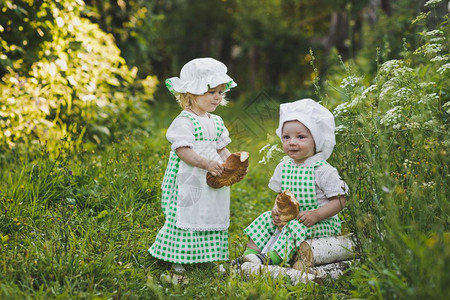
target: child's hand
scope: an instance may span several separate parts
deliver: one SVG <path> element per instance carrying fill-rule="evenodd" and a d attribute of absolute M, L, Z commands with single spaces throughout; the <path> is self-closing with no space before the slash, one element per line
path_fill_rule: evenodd
<path fill-rule="evenodd" d="M 272 221 L 274 225 L 278 227 L 281 223 L 281 219 L 280 218 L 279 213 L 276 206 L 274 206 L 272 210 Z"/>
<path fill-rule="evenodd" d="M 317 223 L 320 219 L 319 215 L 316 210 L 312 210 L 310 211 L 304 211 L 299 213 L 297 217 L 297 219 L 307 227 L 310 227 Z"/>
<path fill-rule="evenodd" d="M 210 160 L 207 165 L 207 171 L 211 173 L 213 176 L 217 176 L 221 175 L 224 170 L 223 164 L 219 163 L 218 161 Z"/>

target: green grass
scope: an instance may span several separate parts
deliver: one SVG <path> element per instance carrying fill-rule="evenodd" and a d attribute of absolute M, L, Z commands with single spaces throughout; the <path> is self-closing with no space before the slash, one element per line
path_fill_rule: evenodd
<path fill-rule="evenodd" d="M 61 142 L 61 152 L 52 159 L 44 150 L 27 159 L 17 156 L 2 164 L 0 191 L 0 231 L 2 241 L 0 251 L 0 298 L 13 299 L 31 298 L 36 299 L 60 298 L 87 299 L 131 298 L 162 299 L 170 298 L 189 299 L 229 298 L 250 299 L 349 298 L 353 297 L 384 298 L 391 294 L 395 298 L 418 295 L 439 297 L 445 295 L 449 254 L 449 237 L 439 221 L 446 214 L 427 214 L 424 207 L 416 203 L 418 208 L 424 209 L 424 214 L 406 214 L 421 219 L 406 226 L 395 197 L 383 197 L 386 210 L 375 206 L 376 194 L 372 194 L 365 206 L 359 206 L 359 192 L 366 192 L 367 182 L 351 182 L 357 192 L 350 197 L 349 208 L 344 213 L 346 230 L 356 232 L 363 252 L 361 264 L 354 267 L 351 272 L 336 281 L 328 280 L 322 285 L 310 283 L 293 286 L 287 278 L 272 279 L 266 276 L 253 276 L 249 278 L 231 270 L 228 262 L 224 262 L 225 274 L 218 272 L 218 263 L 189 266 L 186 275 L 188 284 L 173 284 L 165 279 L 170 272 L 170 264 L 153 259 L 147 251 L 164 221 L 159 202 L 160 187 L 169 147 L 162 131 L 150 134 L 137 131 L 116 143 L 98 151 L 73 150 L 66 142 Z M 246 242 L 242 231 L 259 213 L 272 207 L 274 194 L 266 187 L 276 161 L 272 160 L 268 165 L 258 164 L 262 157 L 259 151 L 266 141 L 246 147 L 251 154 L 250 172 L 245 180 L 232 187 L 230 238 L 230 259 L 242 255 Z M 353 175 L 344 173 L 353 180 L 361 176 L 362 171 L 352 168 Z M 378 236 L 374 230 L 379 226 L 385 237 Z M 395 207 L 395 211 L 383 218 L 382 214 Z M 427 286 L 431 280 L 433 289 Z"/>
<path fill-rule="evenodd" d="M 163 162 L 160 158 L 160 153 L 148 150 L 155 145 L 125 141 L 120 145 L 114 145 L 101 152 L 72 153 L 68 144 L 57 158 L 51 160 L 46 152 L 41 152 L 29 163 L 25 161 L 3 167 L 1 193 L 1 247 L 2 259 L 1 288 L 3 296 L 12 298 L 26 296 L 71 298 L 100 296 L 105 298 L 126 294 L 133 290 L 132 294 L 139 295 L 136 284 L 144 282 L 151 265 L 146 250 L 154 237 L 156 228 L 163 221 L 159 211 L 158 194 Z M 155 160 L 150 166 L 147 160 Z"/>
<path fill-rule="evenodd" d="M 287 279 L 274 280 L 270 278 L 257 276 L 249 278 L 230 270 L 229 262 L 224 262 L 225 274 L 218 273 L 218 263 L 189 266 L 186 275 L 190 284 L 175 285 L 163 279 L 170 270 L 170 264 L 153 259 L 147 251 L 164 221 L 159 202 L 160 184 L 167 159 L 169 144 L 164 138 L 163 133 L 156 133 L 151 136 L 143 132 L 136 132 L 123 140 L 100 151 L 75 151 L 65 142 L 61 142 L 61 152 L 53 158 L 44 150 L 27 159 L 17 156 L 2 164 L 0 192 L 1 207 L 0 292 L 1 298 L 14 299 L 32 298 L 41 299 L 56 298 L 89 299 L 128 298 L 218 298 L 251 298 L 284 299 L 300 292 L 312 295 L 332 293 L 313 286 L 292 286 Z M 271 207 L 274 194 L 266 187 L 270 173 L 269 166 L 257 164 L 261 157 L 258 145 L 249 150 L 252 156 L 249 173 L 246 180 L 232 187 L 232 211 L 230 231 L 230 257 L 234 258 L 242 254 L 246 243 L 242 230 L 247 225 L 261 212 Z"/>

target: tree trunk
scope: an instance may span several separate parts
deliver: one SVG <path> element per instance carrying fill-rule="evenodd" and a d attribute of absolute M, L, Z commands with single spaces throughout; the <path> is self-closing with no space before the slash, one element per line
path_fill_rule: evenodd
<path fill-rule="evenodd" d="M 246 275 L 257 274 L 265 274 L 275 278 L 279 276 L 289 276 L 293 284 L 295 285 L 301 282 L 303 283 L 307 283 L 312 281 L 317 283 L 322 284 L 327 276 L 329 276 L 333 279 L 336 279 L 341 276 L 351 263 L 351 261 L 343 261 L 330 264 L 308 268 L 306 271 L 282 267 L 275 265 L 260 265 L 247 262 L 243 263 L 240 267 L 241 271 Z"/>
<path fill-rule="evenodd" d="M 240 266 L 241 270 L 247 275 L 254 274 L 268 274 L 275 278 L 279 276 L 289 276 L 293 283 L 296 284 L 300 282 L 305 283 L 312 281 L 322 284 L 327 276 L 335 279 L 342 275 L 353 261 L 355 245 L 352 239 L 352 234 L 348 234 L 343 236 L 336 236 L 310 239 L 305 241 L 300 244 L 300 248 L 293 259 L 294 263 L 292 268 L 281 267 L 276 265 L 260 265 L 247 262 Z"/>
<path fill-rule="evenodd" d="M 354 253 L 355 245 L 352 239 L 351 233 L 343 236 L 335 236 L 319 238 L 309 239 L 301 243 L 296 257 L 294 257 L 294 263 L 293 268 L 299 270 L 303 270 L 306 268 L 346 260 L 354 258 Z"/>

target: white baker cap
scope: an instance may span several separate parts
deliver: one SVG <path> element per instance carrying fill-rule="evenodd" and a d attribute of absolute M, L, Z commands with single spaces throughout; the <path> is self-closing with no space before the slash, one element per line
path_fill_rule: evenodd
<path fill-rule="evenodd" d="M 237 85 L 230 76 L 227 75 L 227 67 L 221 62 L 212 58 L 207 57 L 205 58 L 200 58 L 194 59 L 185 64 L 181 70 L 180 77 L 173 77 L 166 80 L 166 86 L 172 94 L 179 93 L 184 93 L 188 92 L 195 95 L 202 95 L 207 92 L 209 88 L 213 88 L 224 83 L 226 85 L 225 92 Z"/>
<path fill-rule="evenodd" d="M 324 160 L 328 159 L 331 154 L 336 143 L 335 138 L 335 123 L 333 114 L 323 106 L 311 99 L 303 99 L 290 103 L 280 104 L 280 115 L 279 126 L 275 133 L 282 139 L 282 132 L 283 124 L 288 121 L 297 120 L 306 126 L 310 131 L 314 139 L 316 147 L 316 153 L 321 153 Z"/>

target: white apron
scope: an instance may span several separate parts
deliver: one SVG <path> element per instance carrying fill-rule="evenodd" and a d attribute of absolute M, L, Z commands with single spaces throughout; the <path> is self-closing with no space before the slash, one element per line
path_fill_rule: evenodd
<path fill-rule="evenodd" d="M 192 166 L 180 160 L 179 170 L 176 183 L 178 187 L 176 226 L 182 229 L 194 231 L 208 231 L 227 230 L 229 226 L 230 212 L 230 187 L 224 187 L 217 189 L 211 188 L 206 181 L 206 170 Z M 195 141 L 193 149 L 196 153 L 211 160 L 215 160 L 222 163 L 223 161 L 218 154 L 216 148 L 216 141 Z"/>

